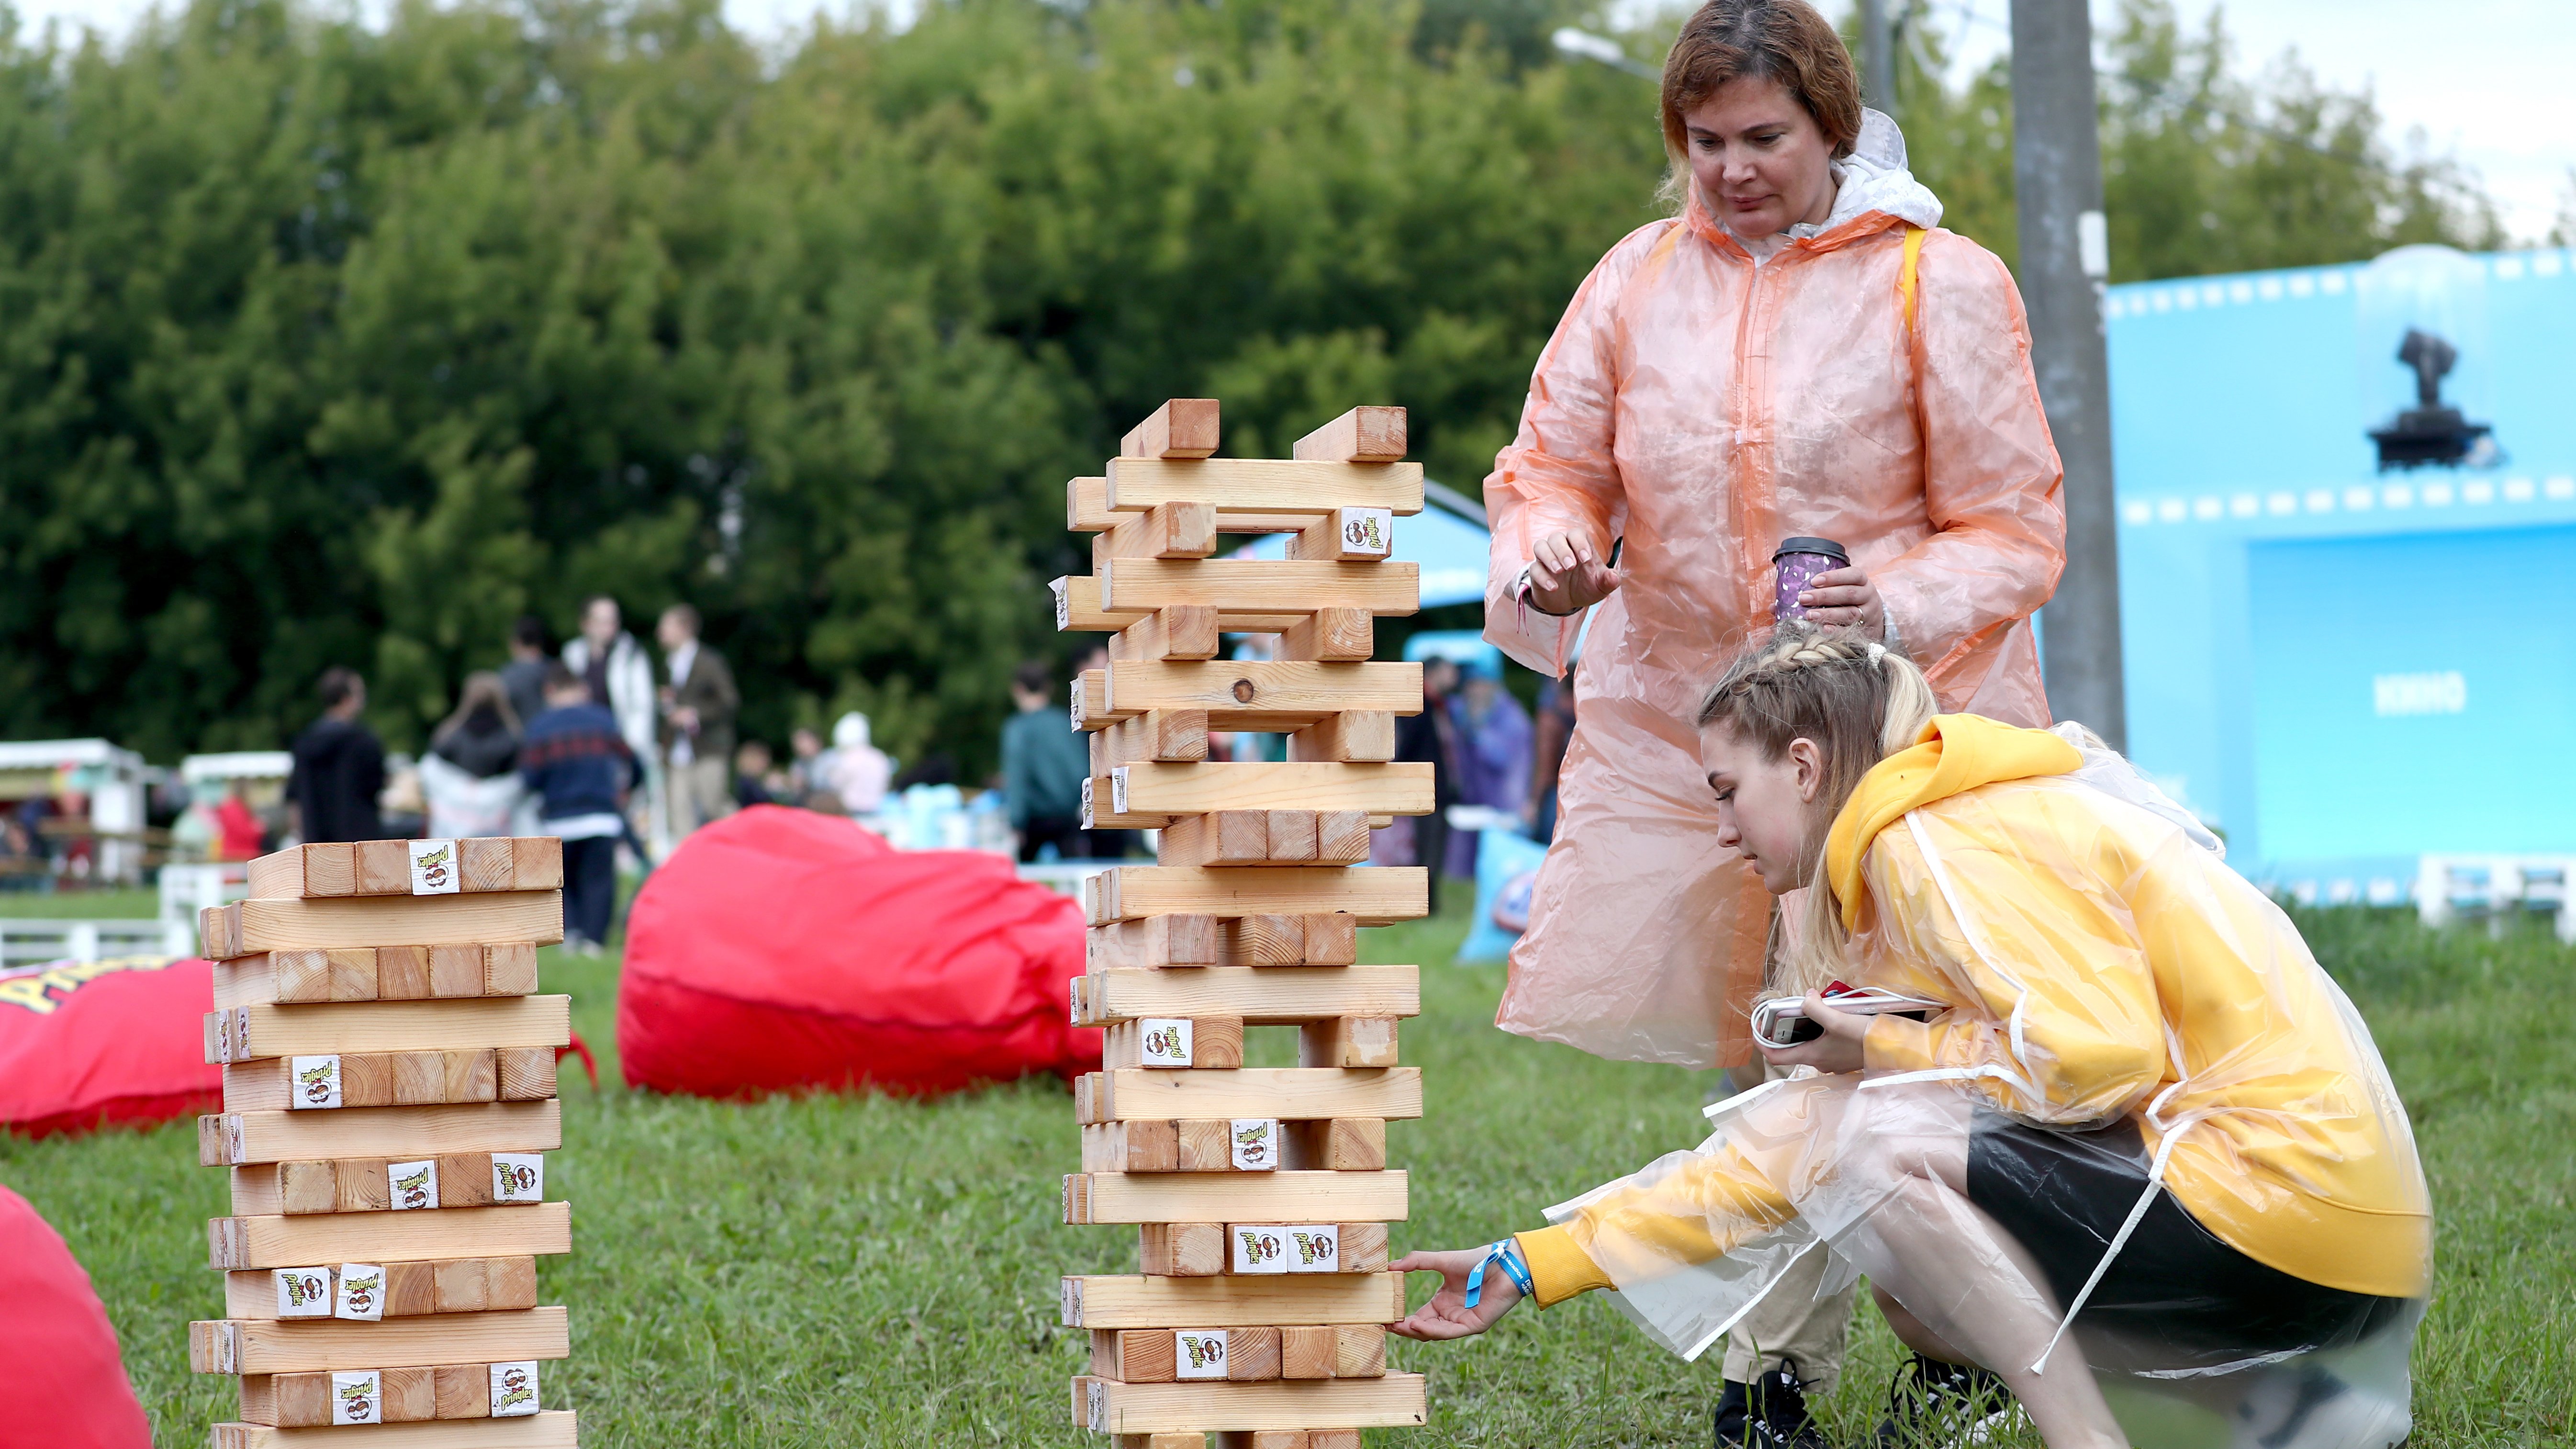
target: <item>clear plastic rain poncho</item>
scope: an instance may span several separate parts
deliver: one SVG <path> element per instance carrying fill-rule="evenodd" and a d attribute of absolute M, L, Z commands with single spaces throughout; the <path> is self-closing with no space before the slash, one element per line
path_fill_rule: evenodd
<path fill-rule="evenodd" d="M 2276 906 L 2225 865 L 2215 839 L 2079 726 L 2055 731 L 2083 752 L 2078 771 L 1984 785 L 1909 808 L 1829 865 L 1854 928 L 1851 981 L 1953 1004 L 1924 1025 L 1882 1017 L 1869 1038 L 1870 1072 L 1776 1080 L 1709 1109 L 1713 1137 L 1549 1212 L 1617 1288 L 1618 1306 L 1666 1348 L 1690 1358 L 1718 1338 L 1802 1254 L 1833 1254 L 1826 1292 L 1864 1273 L 1943 1338 L 1993 1367 L 2078 1349 L 2139 1449 L 2388 1449 L 2408 1428 L 2408 1351 L 2430 1280 L 2430 1209 L 2407 1118 L 2364 1024 Z M 2017 1244 L 2024 1257 L 1921 1247 L 1981 1239 L 1943 1216 L 1967 1211 L 1958 1193 L 1924 1193 L 1919 1173 L 1927 1152 L 1998 1125 L 2050 1128 L 2043 1142 L 2128 1134 L 2152 1162 L 2145 1191 L 2110 1238 Z M 2117 1314 L 2067 1311 L 2085 1302 L 2160 1186 L 2228 1250 L 2372 1308 L 2267 1339 L 2245 1316 L 2183 1295 Z M 2048 1202 L 2046 1170 L 1969 1155 L 1968 1200 Z M 2035 1285 L 2031 1251 L 2092 1270 L 2081 1291 Z"/>
<path fill-rule="evenodd" d="M 1586 534 L 1603 557 L 1621 539 L 1621 587 L 1592 611 L 1575 684 L 1581 716 L 1561 773 L 1561 818 L 1497 1021 L 1505 1029 L 1611 1057 L 1709 1067 L 1747 1059 L 1746 1011 L 1759 985 L 1771 904 L 1748 869 L 1716 844 L 1690 720 L 1700 692 L 1754 630 L 1769 626 L 1775 545 L 1791 535 L 1836 539 L 1879 589 L 1898 638 L 1928 673 L 1942 706 L 2034 726 L 2050 722 L 2028 617 L 2052 592 L 2064 558 L 2060 471 L 2032 376 L 2025 314 L 2007 268 L 1974 241 L 1935 229 L 1921 240 L 1911 327 L 1901 286 L 1907 229 L 1937 225 L 1941 204 L 1905 170 L 1903 137 L 1886 117 L 1869 111 L 1854 155 L 1837 164 L 1837 203 L 1823 226 L 1804 226 L 1759 266 L 1694 197 L 1683 216 L 1646 225 L 1615 246 L 1581 286 L 1535 370 L 1518 435 L 1484 485 L 1493 528 L 1485 636 L 1531 669 L 1562 676 L 1585 623 L 1524 609 L 1515 592 L 1535 540 L 1563 530 Z"/>

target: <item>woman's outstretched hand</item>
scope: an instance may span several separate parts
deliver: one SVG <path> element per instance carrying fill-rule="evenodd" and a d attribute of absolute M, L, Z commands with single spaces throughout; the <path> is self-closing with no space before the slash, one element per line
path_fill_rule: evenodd
<path fill-rule="evenodd" d="M 1859 628 L 1883 640 L 1885 636 L 1885 608 L 1883 600 L 1860 567 L 1846 567 L 1819 574 L 1799 593 L 1798 602 L 1810 620 L 1820 625 Z"/>
<path fill-rule="evenodd" d="M 1531 603 L 1550 615 L 1571 615 L 1609 596 L 1619 585 L 1619 577 L 1598 555 L 1590 539 L 1582 533 L 1566 532 L 1541 537 L 1534 546 L 1528 573 Z"/>
<path fill-rule="evenodd" d="M 1484 1332 L 1523 1296 L 1500 1263 L 1485 1268 L 1478 1305 L 1471 1310 L 1464 1305 L 1467 1279 L 1486 1255 L 1485 1248 L 1465 1250 L 1414 1252 L 1390 1265 L 1393 1272 L 1438 1272 L 1444 1277 L 1441 1287 L 1427 1303 L 1390 1329 L 1398 1335 L 1419 1340 L 1441 1340 L 1461 1338 Z"/>

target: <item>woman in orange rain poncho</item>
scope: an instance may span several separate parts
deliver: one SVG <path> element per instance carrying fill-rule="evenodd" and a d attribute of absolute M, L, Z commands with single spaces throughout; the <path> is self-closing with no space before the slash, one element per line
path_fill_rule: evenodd
<path fill-rule="evenodd" d="M 1700 686 L 1771 615 L 1773 551 L 1787 536 L 1835 539 L 1852 559 L 1806 596 L 1819 623 L 1860 625 L 1924 663 L 1942 704 L 2029 726 L 2049 723 L 2028 616 L 2051 594 L 2063 561 L 2060 471 L 2033 380 L 2024 312 L 2003 263 L 1973 241 L 1936 229 L 1941 204 L 1905 170 L 1903 140 L 1887 117 L 1861 110 L 1851 60 L 1829 24 L 1802 0 L 1712 0 L 1686 23 L 1664 69 L 1661 118 L 1684 210 L 1627 236 L 1592 270 L 1537 365 L 1519 432 L 1484 485 L 1492 532 L 1486 637 L 1532 669 L 1561 676 L 1596 601 L 1575 685 L 1582 713 L 1561 773 L 1561 819 L 1497 1019 L 1504 1029 L 1614 1057 L 1709 1067 L 1747 1060 L 1745 1012 L 1759 983 L 1771 907 L 1750 872 L 1715 841 L 1687 722 Z"/>
<path fill-rule="evenodd" d="M 2431 1207 L 2406 1115 L 2367 1028 L 2278 907 L 2225 864 L 2217 841 L 2078 725 L 2031 731 L 1972 714 L 1938 714 L 1921 672 L 1860 632 L 1792 624 L 1736 660 L 1696 713 L 1704 787 L 1716 793 L 1717 845 L 1740 852 L 1772 894 L 1806 891 L 1796 945 L 1784 966 L 1818 1035 L 1763 1054 L 1795 1072 L 1709 1109 L 1711 1138 L 1548 1213 L 1553 1224 L 1474 1251 L 1411 1254 L 1394 1268 L 1444 1273 L 1443 1287 L 1396 1331 L 1423 1339 L 1480 1333 L 1525 1293 L 1545 1306 L 1601 1288 L 1665 1347 L 1693 1356 L 1803 1260 L 1824 1258 L 1844 1283 L 1865 1272 L 1896 1334 L 1926 1358 L 1998 1374 L 2052 1449 L 2390 1449 L 2409 1432 L 2408 1350 L 2431 1283 Z M 1836 979 L 1920 1003 L 1913 1017 L 1839 1010 L 1819 988 Z"/>

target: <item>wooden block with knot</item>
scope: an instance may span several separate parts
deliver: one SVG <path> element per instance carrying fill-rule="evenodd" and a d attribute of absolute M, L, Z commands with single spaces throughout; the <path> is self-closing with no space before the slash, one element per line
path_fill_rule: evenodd
<path fill-rule="evenodd" d="M 1401 406 L 1357 406 L 1297 440 L 1291 454 L 1299 460 L 1362 463 L 1388 463 L 1402 459 L 1408 447 L 1407 410 Z"/>
<path fill-rule="evenodd" d="M 1211 726 L 1226 729 L 1299 729 L 1331 715 L 1360 709 L 1414 715 L 1422 708 L 1420 663 L 1358 662 L 1327 663 L 1298 659 L 1280 661 L 1112 662 L 1098 714 L 1122 718 L 1150 710 L 1181 709 L 1207 712 Z"/>
<path fill-rule="evenodd" d="M 1216 399 L 1180 398 L 1167 400 L 1124 436 L 1120 446 L 1120 457 L 1136 459 L 1198 459 L 1212 456 L 1220 447 L 1220 403 Z"/>

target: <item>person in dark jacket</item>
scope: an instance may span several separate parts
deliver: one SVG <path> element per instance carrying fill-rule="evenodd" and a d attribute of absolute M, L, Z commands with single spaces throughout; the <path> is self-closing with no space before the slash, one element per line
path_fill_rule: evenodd
<path fill-rule="evenodd" d="M 514 622 L 508 642 L 509 660 L 498 672 L 515 722 L 521 726 L 544 711 L 543 684 L 552 658 L 544 622 L 533 615 L 522 615 Z"/>
<path fill-rule="evenodd" d="M 1020 837 L 1019 860 L 1035 861 L 1042 847 L 1053 842 L 1062 858 L 1083 858 L 1091 854 L 1091 842 L 1080 827 L 1081 784 L 1090 771 L 1088 736 L 1074 732 L 1064 709 L 1054 703 L 1052 673 L 1043 663 L 1031 661 L 1018 669 L 1011 690 L 1017 712 L 1005 725 L 1002 737 L 1005 799 L 1009 821 Z"/>
<path fill-rule="evenodd" d="M 527 787 L 539 796 L 542 830 L 562 839 L 566 945 L 587 954 L 599 955 L 608 934 L 616 890 L 615 851 L 624 829 L 622 810 L 638 774 L 636 759 L 608 708 L 594 703 L 583 679 L 558 662 L 550 668 L 545 687 L 546 710 L 528 724 L 522 737 L 518 768 Z"/>
<path fill-rule="evenodd" d="M 364 681 L 354 670 L 335 665 L 324 672 L 317 687 L 325 712 L 294 741 L 288 791 L 290 831 L 305 842 L 351 842 L 384 838 L 379 812 L 379 796 L 385 783 L 383 746 L 376 735 L 360 721 L 367 699 Z"/>
<path fill-rule="evenodd" d="M 658 692 L 662 719 L 661 742 L 666 754 L 671 833 L 675 840 L 734 811 L 733 760 L 740 695 L 722 654 L 702 643 L 700 615 L 688 604 L 677 604 L 664 611 L 657 626 L 657 640 L 663 647 L 671 681 Z"/>

